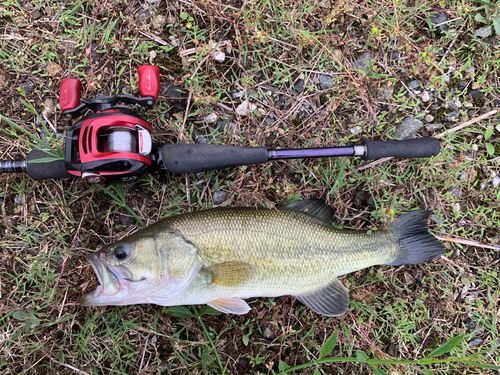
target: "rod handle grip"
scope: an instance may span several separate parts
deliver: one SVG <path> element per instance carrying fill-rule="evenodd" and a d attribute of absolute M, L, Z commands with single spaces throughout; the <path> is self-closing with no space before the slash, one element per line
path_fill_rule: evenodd
<path fill-rule="evenodd" d="M 438 155 L 440 151 L 440 142 L 435 138 L 428 137 L 424 138 L 418 138 L 403 140 L 385 141 L 365 140 L 364 143 L 366 147 L 366 153 L 364 159 L 369 160 L 377 159 L 387 157 L 421 158 L 427 158 Z"/>
<path fill-rule="evenodd" d="M 203 144 L 169 144 L 163 146 L 161 150 L 163 162 L 166 168 L 170 171 L 177 174 L 190 173 L 195 173 L 244 165 L 259 164 L 267 162 L 268 158 L 268 152 L 266 148 L 262 147 L 244 147 Z"/>
<path fill-rule="evenodd" d="M 47 152 L 40 150 L 32 150 L 27 156 L 26 171 L 29 177 L 36 181 L 63 178 L 75 178 L 75 176 L 69 173 L 66 166 L 65 161 L 60 159 L 54 160 L 54 156 Z"/>

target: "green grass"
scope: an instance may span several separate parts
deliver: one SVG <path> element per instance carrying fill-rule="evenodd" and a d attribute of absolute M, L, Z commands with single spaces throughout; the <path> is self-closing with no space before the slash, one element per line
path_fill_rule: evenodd
<path fill-rule="evenodd" d="M 395 159 L 360 170 L 367 163 L 359 159 L 291 160 L 183 176 L 163 172 L 143 176 L 132 182 L 91 188 L 82 181 L 34 182 L 24 175 L 0 175 L 0 305 L 0 374 L 54 373 L 123 374 L 233 374 L 294 372 L 309 374 L 494 374 L 496 370 L 478 367 L 474 362 L 500 365 L 498 309 L 499 297 L 498 250 L 447 241 L 446 258 L 415 266 L 370 268 L 346 276 L 343 280 L 351 294 L 349 313 L 335 319 L 319 316 L 289 297 L 285 300 L 256 298 L 249 301 L 252 311 L 244 316 L 217 314 L 205 307 L 170 308 L 148 305 L 122 307 L 82 308 L 77 299 L 94 288 L 97 280 L 84 255 L 169 215 L 213 207 L 213 192 L 226 191 L 224 205 L 272 207 L 307 198 L 323 199 L 334 209 L 334 227 L 375 230 L 381 224 L 413 209 L 432 209 L 439 219 L 431 222 L 431 230 L 442 237 L 466 239 L 498 246 L 500 189 L 492 186 L 494 175 L 500 175 L 498 113 L 440 138 L 443 150 L 435 159 Z M 183 100 L 164 97 L 145 115 L 153 127 L 155 143 L 192 142 L 205 138 L 209 143 L 276 148 L 341 146 L 367 139 L 391 139 L 403 118 L 432 116 L 445 127 L 434 132 L 421 129 L 419 137 L 437 134 L 498 107 L 500 58 L 494 26 L 499 6 L 471 0 L 432 2 L 381 1 L 349 2 L 252 1 L 212 2 L 159 2 L 143 6 L 127 0 L 110 3 L 81 1 L 74 3 L 52 0 L 19 1 L 5 0 L 0 3 L 1 34 L 0 43 L 0 159 L 24 158 L 42 136 L 52 147 L 63 144 L 52 128 L 64 134 L 72 124 L 59 111 L 44 113 L 46 99 L 57 102 L 60 80 L 77 76 L 83 83 L 83 94 L 89 97 L 138 91 L 137 66 L 150 63 L 160 67 L 162 81 L 175 80 L 183 89 Z M 435 113 L 407 88 L 412 80 L 419 80 L 421 88 L 440 96 Z M 432 8 L 446 9 L 450 28 L 438 35 L 429 30 Z M 207 58 L 212 42 L 231 41 L 223 64 Z M 260 108 L 248 116 L 238 117 L 233 110 L 246 98 Z M 459 101 L 458 118 L 449 122 L 444 104 Z M 484 40 L 474 34 L 475 29 L 492 24 L 492 36 Z M 356 69 L 353 62 L 367 52 L 372 58 L 366 68 Z M 320 73 L 331 74 L 333 86 L 322 89 L 318 82 Z M 203 51 L 182 57 L 178 53 L 199 46 L 209 46 Z M 294 94 L 291 90 L 299 77 L 305 81 L 301 92 Z M 97 45 L 98 58 L 88 56 L 90 43 Z M 165 25 L 156 28 L 157 15 L 165 16 Z M 213 112 L 223 124 L 206 121 Z M 484 97 L 473 98 L 470 92 L 478 88 Z M 170 43 L 173 35 L 180 45 L 165 45 L 157 39 Z M 482 340 L 477 348 L 469 344 L 475 339 Z M 458 199 L 451 191 L 460 188 Z"/>

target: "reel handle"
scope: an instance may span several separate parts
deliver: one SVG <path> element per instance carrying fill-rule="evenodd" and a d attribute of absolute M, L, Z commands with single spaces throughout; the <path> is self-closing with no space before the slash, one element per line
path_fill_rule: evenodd
<path fill-rule="evenodd" d="M 138 68 L 139 80 L 139 89 L 141 97 L 153 96 L 156 101 L 158 97 L 160 89 L 159 79 L 159 75 L 160 71 L 158 67 L 150 65 L 143 65 Z"/>
<path fill-rule="evenodd" d="M 74 78 L 66 78 L 60 82 L 60 92 L 59 101 L 60 107 L 62 111 L 70 110 L 74 109 L 80 105 L 81 96 L 80 91 L 82 87 L 82 83 L 78 79 Z"/>

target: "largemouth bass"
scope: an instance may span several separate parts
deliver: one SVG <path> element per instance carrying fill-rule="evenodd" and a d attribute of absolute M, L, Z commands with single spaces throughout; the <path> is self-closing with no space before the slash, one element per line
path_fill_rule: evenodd
<path fill-rule="evenodd" d="M 273 210 L 248 208 L 217 208 L 169 217 L 103 248 L 87 257 L 98 277 L 100 284 L 95 291 L 82 297 L 81 304 L 88 306 L 121 305 L 150 303 L 167 306 L 199 304 L 207 304 L 224 313 L 245 314 L 251 309 L 244 299 L 255 297 L 274 297 L 292 294 L 315 312 L 329 316 L 337 316 L 346 312 L 349 306 L 349 293 L 337 277 L 352 272 L 375 265 L 397 265 L 423 263 L 444 254 L 445 246 L 428 232 L 427 221 L 430 211 L 416 211 L 405 214 L 385 225 L 385 230 L 377 230 L 370 233 L 335 229 L 332 225 L 332 211 L 323 201 L 303 200 Z"/>

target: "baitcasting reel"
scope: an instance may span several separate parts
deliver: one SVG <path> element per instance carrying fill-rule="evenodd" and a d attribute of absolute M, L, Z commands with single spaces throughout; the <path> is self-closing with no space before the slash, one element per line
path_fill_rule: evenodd
<path fill-rule="evenodd" d="M 89 111 L 93 112 L 72 126 L 67 133 L 65 149 L 65 163 L 68 173 L 76 177 L 80 177 L 91 183 L 98 183 L 103 182 L 105 178 L 117 178 L 123 180 L 129 177 L 134 177 L 147 171 L 151 166 L 150 154 L 152 150 L 151 125 L 141 117 L 139 112 L 127 105 L 137 105 L 143 107 L 152 106 L 158 97 L 159 91 L 159 67 L 144 65 L 138 68 L 140 98 L 129 95 L 116 95 L 101 97 L 94 99 L 80 98 L 81 82 L 75 78 L 69 78 L 62 81 L 60 85 L 60 96 L 59 103 L 64 115 L 69 118 L 79 116 Z"/>

